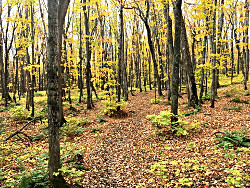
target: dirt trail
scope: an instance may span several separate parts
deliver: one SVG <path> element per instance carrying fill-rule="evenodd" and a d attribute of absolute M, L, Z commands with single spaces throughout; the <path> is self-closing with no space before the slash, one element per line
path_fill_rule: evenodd
<path fill-rule="evenodd" d="M 160 184 L 162 181 L 154 174 L 150 173 L 150 167 L 152 163 L 168 158 L 171 160 L 179 160 L 187 163 L 186 159 L 194 159 L 198 161 L 199 166 L 205 165 L 212 173 L 205 175 L 201 175 L 203 172 L 201 171 L 200 177 L 196 177 L 195 173 L 190 175 L 198 187 L 204 186 L 204 182 L 209 182 L 209 187 L 227 187 L 225 179 L 229 174 L 224 170 L 227 168 L 239 168 L 248 173 L 250 170 L 243 165 L 232 163 L 225 157 L 223 152 L 219 153 L 214 152 L 214 143 L 211 134 L 216 130 L 227 129 L 231 131 L 236 130 L 240 131 L 243 125 L 249 130 L 249 120 L 246 119 L 249 112 L 249 104 L 241 104 L 243 108 L 239 111 L 230 110 L 226 111 L 224 106 L 232 106 L 236 104 L 230 102 L 230 98 L 226 98 L 221 95 L 216 102 L 216 107 L 212 110 L 208 101 L 202 106 L 202 112 L 186 117 L 187 120 L 194 121 L 205 122 L 197 132 L 194 132 L 185 137 L 178 137 L 171 136 L 164 137 L 156 136 L 150 121 L 146 120 L 146 116 L 150 114 L 157 114 L 161 111 L 170 109 L 170 105 L 158 104 L 151 104 L 149 100 L 155 97 L 153 91 L 146 93 L 137 93 L 136 96 L 130 97 L 126 111 L 129 113 L 128 117 L 122 118 L 107 118 L 108 121 L 103 124 L 99 133 L 94 135 L 89 133 L 81 136 L 81 142 L 87 149 L 84 155 L 84 160 L 90 171 L 85 173 L 83 187 L 135 187 L 139 185 L 142 187 L 166 187 Z M 179 99 L 179 104 L 180 114 L 193 109 L 188 109 L 185 96 Z M 178 181 L 174 175 L 170 175 L 170 180 Z M 89 114 L 94 114 L 100 109 L 95 109 L 94 112 L 90 110 Z M 174 172 L 176 167 L 172 166 L 170 171 Z M 172 148 L 170 150 L 165 148 Z"/>
<path fill-rule="evenodd" d="M 152 132 L 152 128 L 151 123 L 146 120 L 146 115 L 156 113 L 164 109 L 158 107 L 160 106 L 150 104 L 150 99 L 152 98 L 152 94 L 139 93 L 128 101 L 127 111 L 130 111 L 129 116 L 121 119 L 118 118 L 111 122 L 107 122 L 101 138 L 97 138 L 95 150 L 85 154 L 94 169 L 86 173 L 86 186 L 93 187 L 133 187 L 148 180 L 152 175 L 150 172 L 150 163 L 154 161 L 154 150 L 158 145 L 150 136 L 149 132 Z M 165 109 L 170 108 L 166 106 Z"/>

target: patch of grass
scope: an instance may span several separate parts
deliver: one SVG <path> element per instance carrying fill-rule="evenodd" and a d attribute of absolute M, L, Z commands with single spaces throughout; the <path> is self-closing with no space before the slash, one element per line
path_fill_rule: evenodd
<path fill-rule="evenodd" d="M 246 100 L 242 100 L 240 96 L 238 96 L 234 97 L 231 101 L 230 99 L 230 102 L 241 103 L 249 104 L 250 102 L 250 101 Z"/>
<path fill-rule="evenodd" d="M 189 111 L 183 114 L 183 116 L 189 116 L 195 114 L 196 114 L 202 111 L 202 106 L 197 105 L 196 104 L 195 109 L 194 111 Z"/>
<path fill-rule="evenodd" d="M 242 109 L 242 106 L 240 105 L 237 106 L 225 107 L 222 109 L 230 111 L 228 110 L 234 110 L 238 112 Z"/>
<path fill-rule="evenodd" d="M 150 103 L 153 104 L 158 104 L 163 100 L 161 98 L 157 97 L 158 98 L 154 98 L 150 100 Z"/>
<path fill-rule="evenodd" d="M 105 115 L 101 115 L 97 114 L 97 117 L 100 123 L 103 123 L 107 121 L 106 118 L 106 116 Z"/>
<path fill-rule="evenodd" d="M 91 133 L 96 133 L 100 131 L 102 129 L 100 128 L 91 128 Z"/>
<path fill-rule="evenodd" d="M 162 104 L 168 106 L 166 105 L 171 105 L 171 101 L 163 101 Z"/>
<path fill-rule="evenodd" d="M 225 91 L 225 95 L 226 97 L 230 97 L 234 95 L 233 94 L 236 92 L 236 88 L 231 88 L 233 89 L 227 90 Z"/>
<path fill-rule="evenodd" d="M 11 109 L 10 110 L 11 114 L 11 118 L 16 121 L 24 120 L 28 118 L 29 111 L 28 113 L 28 111 L 25 107 L 21 106 L 17 106 Z"/>

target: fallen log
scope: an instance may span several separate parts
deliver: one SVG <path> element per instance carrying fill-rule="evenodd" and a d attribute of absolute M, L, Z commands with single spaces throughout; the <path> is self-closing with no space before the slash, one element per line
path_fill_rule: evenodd
<path fill-rule="evenodd" d="M 9 137 L 4 140 L 7 141 L 11 138 L 15 136 L 15 135 L 22 134 L 28 138 L 29 138 L 30 141 L 32 141 L 32 138 L 23 132 L 22 132 L 27 126 L 33 122 L 36 122 L 37 120 L 41 120 L 44 118 L 42 117 L 37 117 L 32 120 L 28 122 L 20 129 L 14 133 L 9 136 Z"/>

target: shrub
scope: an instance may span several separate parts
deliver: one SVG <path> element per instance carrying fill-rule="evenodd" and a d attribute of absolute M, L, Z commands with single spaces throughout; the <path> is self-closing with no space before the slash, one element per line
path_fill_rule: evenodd
<path fill-rule="evenodd" d="M 105 106 L 102 109 L 103 112 L 109 116 L 113 115 L 116 111 L 117 112 L 119 106 L 122 110 L 123 109 L 127 106 L 127 103 L 123 101 L 119 102 L 117 102 L 114 100 L 108 101 L 110 100 L 106 100 L 101 103 Z"/>
<path fill-rule="evenodd" d="M 68 120 L 66 124 L 62 127 L 61 128 L 62 135 L 67 135 L 65 136 L 70 137 L 72 138 L 77 135 L 81 133 L 85 130 L 87 129 L 82 127 L 80 127 L 84 125 L 88 122 L 88 118 L 83 119 L 79 119 L 71 118 L 72 119 Z"/>
<path fill-rule="evenodd" d="M 11 118 L 14 120 L 24 120 L 28 118 L 28 111 L 25 107 L 21 106 L 16 106 L 9 111 L 12 113 Z"/>
<path fill-rule="evenodd" d="M 151 105 L 152 104 L 159 104 L 162 100 L 162 99 L 157 97 L 150 100 Z"/>
<path fill-rule="evenodd" d="M 203 97 L 202 95 L 202 99 L 205 100 L 210 100 L 210 96 L 211 96 L 210 92 L 207 92 Z"/>
<path fill-rule="evenodd" d="M 21 182 L 19 186 L 21 188 L 31 188 L 35 187 L 44 188 L 49 188 L 48 183 L 49 183 L 48 178 L 48 173 L 46 172 L 46 168 L 41 168 L 43 169 L 36 169 L 32 171 L 29 175 L 23 175 Z"/>
<path fill-rule="evenodd" d="M 197 127 L 197 125 L 189 122 L 187 121 L 182 120 L 182 116 L 178 116 L 178 120 L 175 124 L 171 124 L 171 117 L 174 116 L 170 111 L 161 111 L 159 115 L 147 115 L 147 119 L 152 119 L 152 125 L 156 127 L 158 132 L 158 130 L 162 129 L 164 133 L 165 129 L 166 129 L 170 128 L 171 131 L 178 136 L 185 135 L 189 134 L 188 133 L 188 130 L 193 129 Z M 157 134 L 162 134 L 162 132 L 158 133 L 157 131 Z"/>

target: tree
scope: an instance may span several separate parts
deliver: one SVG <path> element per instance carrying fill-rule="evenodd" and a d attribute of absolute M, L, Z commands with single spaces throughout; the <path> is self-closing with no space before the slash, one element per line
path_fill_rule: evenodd
<path fill-rule="evenodd" d="M 174 10 L 175 28 L 175 32 L 174 51 L 174 58 L 172 63 L 171 76 L 171 112 L 173 115 L 171 118 L 171 122 L 174 123 L 177 121 L 178 121 L 178 116 L 177 118 L 178 112 L 178 96 L 179 76 L 179 68 L 181 53 L 181 49 L 180 45 L 181 41 L 181 32 L 180 32 L 182 28 L 181 29 L 182 10 L 181 11 L 182 0 L 176 0 L 173 5 L 174 5 Z"/>
<path fill-rule="evenodd" d="M 122 77 L 122 67 L 124 63 L 124 33 L 123 16 L 123 4 L 122 0 L 120 0 L 119 15 L 120 24 L 119 27 L 119 42 L 118 65 L 118 89 L 117 91 L 118 101 L 117 101 L 118 103 L 121 102 L 121 95 Z M 120 110 L 120 106 L 118 104 L 118 109 L 116 110 Z"/>
<path fill-rule="evenodd" d="M 172 24 L 172 20 L 169 14 L 169 2 L 165 3 L 164 4 L 164 16 L 167 23 L 167 54 L 168 68 L 167 66 L 168 78 L 168 100 L 172 99 L 171 98 L 171 87 L 170 70 L 170 66 L 173 61 L 174 50 L 173 47 L 173 41 Z"/>
<path fill-rule="evenodd" d="M 58 58 L 60 57 L 58 49 L 60 49 L 60 44 L 58 24 L 59 24 L 58 13 L 58 0 L 48 0 L 48 38 L 47 45 L 48 43 L 47 51 L 48 55 L 47 68 L 47 90 L 48 96 L 47 100 L 48 106 L 48 116 L 49 138 L 49 176 L 51 183 L 52 187 L 66 187 L 65 181 L 61 175 L 55 176 L 55 174 L 61 166 L 60 161 L 60 144 L 59 129 L 61 124 L 60 119 L 60 87 L 59 83 L 60 71 L 60 66 L 58 63 Z"/>
<path fill-rule="evenodd" d="M 213 16 L 213 23 L 211 39 L 212 42 L 211 51 L 213 55 L 212 60 L 213 64 L 212 75 L 211 94 L 210 98 L 211 104 L 211 108 L 214 108 L 215 99 L 217 91 L 216 72 L 217 74 L 216 61 L 216 44 L 215 40 L 216 32 L 216 12 L 217 0 L 214 1 Z"/>
<path fill-rule="evenodd" d="M 246 48 L 245 51 L 245 67 L 244 84 L 244 89 L 247 90 L 247 83 L 249 75 L 249 47 L 248 43 L 249 39 L 248 33 L 249 27 L 249 4 L 248 0 L 246 0 L 245 3 L 245 24 L 247 27 L 246 32 L 245 30 L 245 35 L 244 40 L 246 43 L 247 44 L 245 48 Z"/>
<path fill-rule="evenodd" d="M 4 74 L 3 67 L 4 69 L 3 60 L 3 35 L 2 20 L 2 0 L 0 0 L 0 74 L 1 78 L 2 94 L 2 99 L 4 96 L 4 76 L 3 72 Z"/>
<path fill-rule="evenodd" d="M 149 24 L 149 15 L 150 5 L 149 0 L 146 0 L 146 13 L 145 15 L 137 3 L 136 6 L 137 4 L 137 8 L 135 8 L 139 11 L 139 15 L 145 26 L 146 27 L 148 43 L 151 54 L 151 56 L 153 61 L 154 69 L 154 78 L 157 83 L 158 89 L 158 95 L 160 96 L 164 95 L 162 94 L 161 85 L 161 81 L 158 72 L 158 64 L 157 64 L 155 52 L 153 43 L 152 38 L 152 36 Z"/>
<path fill-rule="evenodd" d="M 85 29 L 86 39 L 86 77 L 87 95 L 87 109 L 89 109 L 93 108 L 92 98 L 91 89 L 91 66 L 90 62 L 91 58 L 90 41 L 89 34 L 90 36 L 89 27 L 89 18 L 87 14 L 86 1 L 87 0 L 83 0 L 84 5 L 85 4 L 83 8 L 84 12 Z"/>
<path fill-rule="evenodd" d="M 188 39 L 187 37 L 185 23 L 183 17 L 181 19 L 181 48 L 182 56 L 183 60 L 184 70 L 186 74 L 186 86 L 188 98 L 188 105 L 193 107 L 195 108 L 198 104 L 198 100 L 196 84 L 195 79 L 194 71 L 190 53 L 189 48 Z"/>

